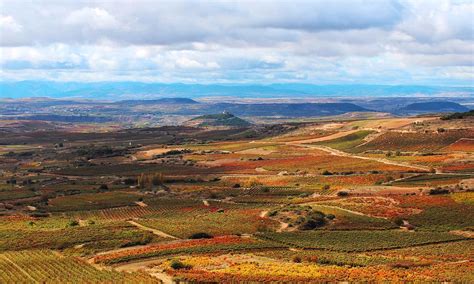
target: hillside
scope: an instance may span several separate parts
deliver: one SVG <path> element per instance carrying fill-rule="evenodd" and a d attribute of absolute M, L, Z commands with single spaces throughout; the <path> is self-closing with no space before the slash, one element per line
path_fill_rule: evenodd
<path fill-rule="evenodd" d="M 327 116 L 334 115 L 338 115 L 350 112 L 365 112 L 370 110 L 351 103 L 251 103 L 247 104 L 237 103 L 218 103 L 209 105 L 204 108 L 200 109 L 201 113 L 212 114 L 224 109 L 238 116 L 275 116 L 298 117 Z"/>
<path fill-rule="evenodd" d="M 190 120 L 184 124 L 188 126 L 205 127 L 244 127 L 252 125 L 247 121 L 233 115 L 233 114 L 226 112 L 222 112 L 224 113 L 205 115 L 199 116 Z"/>
<path fill-rule="evenodd" d="M 406 106 L 398 110 L 403 113 L 410 112 L 414 112 L 418 113 L 423 112 L 464 112 L 469 110 L 468 108 L 459 104 L 454 102 L 444 101 L 438 101 L 434 102 L 425 102 L 413 103 Z"/>
<path fill-rule="evenodd" d="M 461 119 L 462 119 L 470 117 L 474 117 L 474 110 L 469 110 L 471 111 L 463 112 L 458 112 L 441 117 L 442 120 Z"/>

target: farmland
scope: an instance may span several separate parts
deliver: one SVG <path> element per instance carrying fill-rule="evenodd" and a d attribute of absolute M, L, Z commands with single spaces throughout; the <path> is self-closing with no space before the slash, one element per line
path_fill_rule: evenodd
<path fill-rule="evenodd" d="M 471 118 L 453 121 L 430 117 L 346 119 L 342 117 L 267 125 L 171 126 L 143 128 L 123 128 L 100 124 L 103 128 L 84 126 L 80 130 L 63 126 L 51 129 L 48 135 L 12 125 L 8 137 L 1 137 L 0 168 L 0 283 L 62 283 L 67 282 L 100 283 L 168 283 L 180 280 L 195 283 L 267 282 L 276 281 L 308 283 L 347 281 L 360 282 L 474 282 L 472 255 L 474 221 L 474 159 L 471 142 L 474 137 Z"/>

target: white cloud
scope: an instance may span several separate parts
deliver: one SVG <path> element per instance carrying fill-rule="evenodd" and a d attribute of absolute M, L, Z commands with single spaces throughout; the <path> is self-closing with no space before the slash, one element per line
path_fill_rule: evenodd
<path fill-rule="evenodd" d="M 2 33 L 5 32 L 19 32 L 21 31 L 23 27 L 17 22 L 16 21 L 12 16 L 8 16 L 0 15 L 0 26 L 1 26 L 3 30 Z"/>
<path fill-rule="evenodd" d="M 441 0 L 299 0 L 295 2 L 277 1 L 180 1 L 68 1 L 60 2 L 47 0 L 30 2 L 8 1 L 3 4 L 0 19 L 0 60 L 2 76 L 27 79 L 34 77 L 42 78 L 115 79 L 197 81 L 286 81 L 326 82 L 333 81 L 376 81 L 381 83 L 414 82 L 409 80 L 425 80 L 434 81 L 438 78 L 462 80 L 464 84 L 473 84 L 474 34 L 473 27 L 474 5 L 473 1 Z"/>
<path fill-rule="evenodd" d="M 92 29 L 101 29 L 105 30 L 118 28 L 120 26 L 118 22 L 115 17 L 110 14 L 105 10 L 101 8 L 96 8 L 84 7 L 84 8 L 72 12 L 66 17 L 64 22 L 68 25 L 85 26 Z"/>

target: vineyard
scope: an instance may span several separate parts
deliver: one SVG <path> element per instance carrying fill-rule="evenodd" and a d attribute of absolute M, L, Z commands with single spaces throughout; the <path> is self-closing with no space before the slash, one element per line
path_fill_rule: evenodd
<path fill-rule="evenodd" d="M 210 239 L 203 239 L 179 241 L 154 245 L 133 249 L 123 250 L 119 252 L 99 255 L 94 258 L 94 262 L 109 264 L 115 264 L 125 262 L 133 261 L 155 257 L 159 257 L 171 255 L 190 254 L 226 253 L 250 250 L 254 250 L 283 247 L 283 246 L 275 243 L 234 236 L 223 236 Z"/>
<path fill-rule="evenodd" d="M 161 283 L 161 281 L 145 273 L 128 273 L 105 270 L 99 270 L 83 261 L 76 258 L 62 256 L 52 251 L 46 250 L 31 250 L 29 251 L 8 252 L 0 254 L 0 282 L 5 283 L 65 283 L 66 281 L 70 283 Z"/>
<path fill-rule="evenodd" d="M 49 202 L 49 210 L 54 211 L 66 211 L 87 210 L 100 209 L 114 207 L 119 207 L 131 205 L 135 205 L 133 201 L 137 201 L 139 197 L 133 194 L 122 192 L 111 192 L 109 193 L 99 193 L 89 194 L 75 195 L 60 197 L 53 199 Z"/>
<path fill-rule="evenodd" d="M 472 125 L 462 120 L 442 120 L 437 117 L 381 117 L 369 115 L 367 119 L 350 116 L 316 120 L 306 118 L 273 124 L 271 118 L 264 118 L 267 123 L 244 129 L 214 129 L 177 126 L 117 130 L 112 127 L 101 133 L 65 132 L 11 132 L 10 138 L 0 138 L 18 144 L 2 146 L 0 169 L 0 283 L 199 283 L 380 283 L 473 283 L 474 175 L 472 145 Z M 97 127 L 81 127 L 81 131 L 91 131 Z"/>
<path fill-rule="evenodd" d="M 232 209 L 212 208 L 205 210 L 208 212 L 198 211 L 194 211 L 168 212 L 160 215 L 156 214 L 151 215 L 144 219 L 141 219 L 136 222 L 151 228 L 156 228 L 174 236 L 182 238 L 186 238 L 195 233 L 203 231 L 215 236 L 223 235 L 236 234 L 254 233 L 260 230 L 266 230 L 277 226 L 270 220 L 259 217 L 261 210 L 257 209 Z"/>
<path fill-rule="evenodd" d="M 373 282 L 396 281 L 421 282 L 430 282 L 441 279 L 449 281 L 469 282 L 473 280 L 472 276 L 466 273 L 472 269 L 472 264 L 465 263 L 447 264 L 421 264 L 405 269 L 394 269 L 389 265 L 354 266 L 322 265 L 314 262 L 315 257 L 297 263 L 288 261 L 276 261 L 268 262 L 266 258 L 262 259 L 251 255 L 236 255 L 232 257 L 184 257 L 181 261 L 192 268 L 188 270 L 168 270 L 169 273 L 180 279 L 191 281 L 210 282 L 222 281 L 227 282 L 278 282 L 282 281 L 312 283 L 318 283 L 330 281 L 361 281 Z M 170 264 L 164 261 L 161 265 L 164 269 Z"/>
<path fill-rule="evenodd" d="M 127 246 L 137 244 L 145 244 L 154 240 L 159 241 L 160 239 L 149 232 L 139 230 L 134 226 L 127 223 L 115 222 L 102 224 L 93 224 L 85 226 L 79 226 L 67 227 L 60 229 L 49 230 L 33 229 L 23 230 L 2 228 L 0 231 L 0 251 L 13 250 L 35 249 L 39 248 L 60 249 L 72 248 L 78 245 L 93 252 Z"/>
<path fill-rule="evenodd" d="M 335 139 L 327 141 L 317 143 L 317 145 L 321 145 L 340 150 L 345 151 L 357 151 L 356 147 L 363 143 L 364 142 L 364 138 L 368 136 L 369 135 L 374 133 L 374 131 L 369 131 L 363 130 L 365 131 L 358 131 L 354 133 Z"/>
<path fill-rule="evenodd" d="M 421 133 L 411 133 L 389 132 L 383 134 L 361 147 L 361 149 L 368 150 L 368 149 L 372 150 L 411 151 L 425 151 L 423 152 L 439 150 L 463 138 L 474 138 L 474 132 L 471 128 L 466 130 L 450 130 L 439 133 L 435 132 Z"/>
<path fill-rule="evenodd" d="M 262 238 L 286 245 L 304 249 L 324 249 L 337 251 L 352 252 L 368 251 L 384 249 L 389 249 L 406 247 L 434 243 L 456 241 L 466 239 L 463 237 L 446 233 L 430 232 L 422 232 L 410 233 L 399 231 L 390 231 L 320 231 L 308 232 L 286 233 L 266 233 L 261 235 Z M 354 242 L 354 237 L 357 237 L 357 242 Z"/>

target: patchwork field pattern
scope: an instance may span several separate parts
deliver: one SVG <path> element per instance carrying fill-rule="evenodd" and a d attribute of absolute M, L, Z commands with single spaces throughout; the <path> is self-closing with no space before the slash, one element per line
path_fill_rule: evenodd
<path fill-rule="evenodd" d="M 176 126 L 121 129 L 103 125 L 105 132 L 93 132 L 93 126 L 83 126 L 81 132 L 69 132 L 60 128 L 46 134 L 16 129 L 3 139 L 0 154 L 0 283 L 173 283 L 296 283 L 357 282 L 474 283 L 473 241 L 474 235 L 474 159 L 472 145 L 474 131 L 470 120 L 447 121 L 435 116 L 391 118 L 368 114 L 365 120 L 356 115 L 249 126 L 241 128 Z"/>

